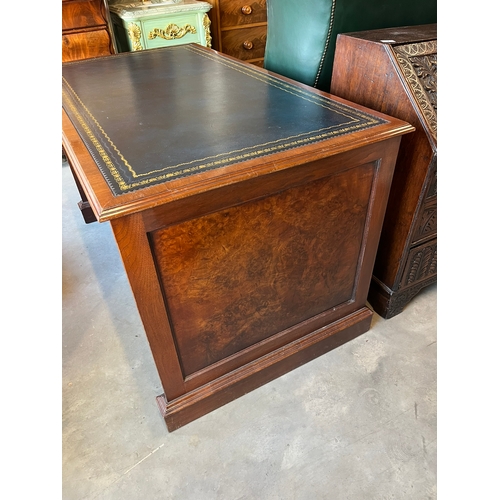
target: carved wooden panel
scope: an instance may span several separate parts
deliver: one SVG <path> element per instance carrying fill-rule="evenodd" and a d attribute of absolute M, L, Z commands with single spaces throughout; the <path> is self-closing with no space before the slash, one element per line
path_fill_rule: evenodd
<path fill-rule="evenodd" d="M 437 158 L 435 156 L 429 168 L 429 179 L 426 187 L 424 191 L 424 198 L 421 204 L 418 214 L 416 218 L 412 236 L 412 243 L 414 244 L 422 240 L 437 236 Z"/>
<path fill-rule="evenodd" d="M 415 97 L 415 101 L 419 107 L 423 117 L 433 138 L 437 143 L 437 40 L 433 40 L 423 42 L 394 46 L 393 49 L 396 55 L 396 59 L 401 68 L 403 74 Z"/>
<path fill-rule="evenodd" d="M 358 262 L 352 257 L 359 254 L 363 238 L 375 166 L 368 164 L 335 176 L 325 178 L 252 202 L 154 231 L 150 238 L 184 374 L 189 375 L 267 338 L 271 332 L 277 333 L 351 299 L 355 285 Z"/>
<path fill-rule="evenodd" d="M 423 206 L 419 214 L 419 217 L 416 222 L 413 239 L 415 242 L 426 237 L 435 236 L 437 232 L 437 200 L 435 200 Z"/>
<path fill-rule="evenodd" d="M 431 243 L 422 245 L 413 249 L 409 253 L 407 263 L 401 282 L 401 288 L 406 286 L 415 284 L 417 282 L 433 276 L 437 274 L 437 241 L 433 240 Z"/>
<path fill-rule="evenodd" d="M 435 154 L 430 164 L 429 169 L 429 175 L 430 179 L 425 194 L 425 199 L 428 199 L 432 197 L 437 196 L 437 154 Z"/>

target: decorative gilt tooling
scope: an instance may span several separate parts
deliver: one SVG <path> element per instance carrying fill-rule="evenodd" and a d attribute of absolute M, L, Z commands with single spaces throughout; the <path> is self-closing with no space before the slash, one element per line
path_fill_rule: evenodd
<path fill-rule="evenodd" d="M 134 23 L 130 23 L 128 26 L 128 34 L 130 39 L 132 43 L 132 51 L 138 51 L 143 50 L 143 48 L 141 44 L 141 29 Z"/>
<path fill-rule="evenodd" d="M 396 55 L 396 58 L 407 81 L 412 91 L 433 137 L 437 141 L 437 40 L 392 47 Z"/>
<path fill-rule="evenodd" d="M 149 34 L 148 39 L 152 40 L 158 37 L 168 40 L 179 39 L 183 37 L 188 33 L 196 34 L 197 32 L 195 27 L 189 24 L 187 24 L 182 28 L 174 24 L 168 24 L 164 30 L 157 28 L 153 29 Z"/>
<path fill-rule="evenodd" d="M 207 47 L 211 48 L 211 44 L 212 38 L 210 32 L 210 26 L 211 22 L 209 18 L 208 14 L 205 13 L 203 19 L 203 26 L 205 31 L 205 35 L 206 45 Z"/>

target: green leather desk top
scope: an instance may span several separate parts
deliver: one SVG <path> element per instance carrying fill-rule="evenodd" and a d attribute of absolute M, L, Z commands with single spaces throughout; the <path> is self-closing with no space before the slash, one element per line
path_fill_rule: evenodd
<path fill-rule="evenodd" d="M 226 58 L 193 44 L 130 53 L 63 64 L 63 106 L 115 196 L 173 179 L 267 155 L 371 127 L 385 122 L 380 118 L 339 103 L 261 72 L 256 67 Z"/>

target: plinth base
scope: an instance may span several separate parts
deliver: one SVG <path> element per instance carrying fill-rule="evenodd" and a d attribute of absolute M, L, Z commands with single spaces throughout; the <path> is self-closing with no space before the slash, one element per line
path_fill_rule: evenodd
<path fill-rule="evenodd" d="M 261 386 L 368 331 L 373 313 L 366 306 L 354 313 L 313 332 L 227 374 L 193 391 L 174 400 L 167 402 L 164 394 L 157 397 L 157 403 L 169 431 L 173 431 L 212 411 Z"/>

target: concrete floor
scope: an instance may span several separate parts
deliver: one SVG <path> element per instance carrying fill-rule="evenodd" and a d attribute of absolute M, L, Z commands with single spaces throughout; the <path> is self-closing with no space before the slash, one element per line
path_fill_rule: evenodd
<path fill-rule="evenodd" d="M 78 209 L 79 196 L 67 165 L 63 163 L 63 277 L 62 498 L 66 500 L 165 500 L 169 499 L 196 500 L 321 500 L 419 500 L 436 499 L 436 285 L 420 292 L 401 314 L 387 321 L 375 314 L 370 332 L 172 433 L 168 433 L 154 398 L 163 392 L 109 223 L 85 225 Z"/>

